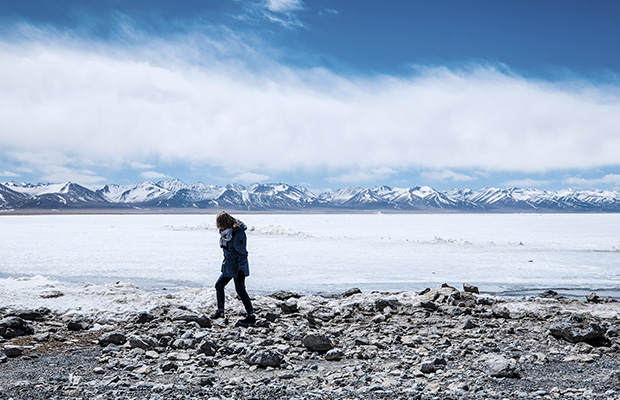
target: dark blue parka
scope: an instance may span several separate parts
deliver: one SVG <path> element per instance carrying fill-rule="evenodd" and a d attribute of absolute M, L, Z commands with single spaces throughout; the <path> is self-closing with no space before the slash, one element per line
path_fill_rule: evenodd
<path fill-rule="evenodd" d="M 239 271 L 243 272 L 245 276 L 249 276 L 248 253 L 246 248 L 247 242 L 246 232 L 247 226 L 241 222 L 233 227 L 232 238 L 223 249 L 224 258 L 221 270 L 223 276 L 232 278 L 237 277 Z"/>

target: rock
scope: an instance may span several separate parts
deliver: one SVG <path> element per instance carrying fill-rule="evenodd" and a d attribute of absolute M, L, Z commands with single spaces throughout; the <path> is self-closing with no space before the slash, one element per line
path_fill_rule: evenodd
<path fill-rule="evenodd" d="M 592 303 L 600 303 L 601 300 L 599 296 L 594 292 L 593 292 L 586 296 L 586 298 L 587 302 Z"/>
<path fill-rule="evenodd" d="M 67 329 L 71 331 L 79 331 L 91 329 L 92 325 L 85 316 L 74 316 L 69 322 L 67 326 Z"/>
<path fill-rule="evenodd" d="M 179 329 L 173 326 L 172 326 L 166 325 L 168 326 L 162 326 L 150 332 L 151 335 L 160 340 L 164 337 L 172 338 L 173 337 L 179 336 Z"/>
<path fill-rule="evenodd" d="M 553 298 L 557 299 L 562 297 L 555 291 L 551 290 L 548 290 L 546 291 L 540 295 L 540 297 L 545 298 Z"/>
<path fill-rule="evenodd" d="M 202 328 L 210 328 L 212 325 L 211 319 L 204 315 L 199 315 L 182 311 L 180 311 L 171 316 L 172 321 L 196 322 Z"/>
<path fill-rule="evenodd" d="M 432 373 L 436 371 L 436 367 L 434 362 L 430 361 L 423 361 L 420 365 L 420 371 L 425 374 L 427 374 Z"/>
<path fill-rule="evenodd" d="M 256 365 L 260 367 L 278 367 L 283 363 L 284 357 L 281 353 L 275 350 L 263 347 L 255 347 L 249 349 L 247 353 L 245 358 L 245 362 L 250 365 Z"/>
<path fill-rule="evenodd" d="M 284 313 L 294 313 L 298 312 L 298 305 L 296 299 L 292 298 L 291 298 L 287 300 L 279 304 L 279 305 L 281 309 Z"/>
<path fill-rule="evenodd" d="M 276 299 L 283 301 L 287 300 L 291 298 L 298 298 L 302 297 L 298 294 L 286 291 L 279 291 L 272 293 L 270 296 Z"/>
<path fill-rule="evenodd" d="M 40 295 L 41 298 L 46 299 L 56 298 L 64 296 L 64 293 L 60 291 L 56 290 L 50 290 L 42 293 Z"/>
<path fill-rule="evenodd" d="M 152 321 L 156 319 L 156 317 L 151 314 L 147 312 L 140 312 L 136 317 L 135 322 L 138 324 L 144 324 Z"/>
<path fill-rule="evenodd" d="M 120 331 L 109 332 L 105 333 L 99 337 L 99 344 L 103 347 L 110 345 L 108 344 L 120 345 L 124 344 L 127 340 L 125 334 Z"/>
<path fill-rule="evenodd" d="M 472 285 L 468 283 L 465 283 L 464 282 L 463 287 L 464 292 L 468 293 L 479 294 L 479 290 L 477 286 Z"/>
<path fill-rule="evenodd" d="M 375 310 L 380 311 L 382 311 L 387 307 L 394 309 L 401 305 L 401 304 L 398 300 L 394 299 L 377 299 L 374 304 Z"/>
<path fill-rule="evenodd" d="M 217 350 L 217 345 L 214 341 L 209 339 L 205 336 L 200 343 L 198 349 L 198 353 L 204 354 L 207 356 L 213 356 L 216 354 Z"/>
<path fill-rule="evenodd" d="M 151 347 L 147 342 L 136 336 L 130 336 L 128 340 L 131 348 L 136 348 L 145 349 L 145 350 Z"/>
<path fill-rule="evenodd" d="M 10 313 L 9 316 L 14 316 L 24 319 L 22 320 L 37 321 L 44 321 L 44 315 L 48 315 L 51 311 L 46 308 L 42 308 L 35 310 L 28 309 L 20 310 L 16 310 Z"/>
<path fill-rule="evenodd" d="M 493 317 L 498 318 L 507 319 L 511 319 L 510 312 L 506 307 L 496 307 L 498 306 L 494 307 L 492 311 L 493 313 Z"/>
<path fill-rule="evenodd" d="M 357 288 L 353 288 L 346 290 L 343 294 L 342 293 L 343 297 L 348 297 L 352 296 L 356 294 L 360 294 L 362 293 L 361 289 Z"/>
<path fill-rule="evenodd" d="M 554 337 L 563 339 L 572 343 L 585 342 L 595 346 L 610 345 L 609 341 L 605 336 L 605 329 L 596 323 L 587 324 L 573 320 L 572 321 L 562 322 L 557 322 L 552 325 L 549 330 Z"/>
<path fill-rule="evenodd" d="M 416 347 L 422 344 L 423 340 L 421 336 L 404 336 L 402 337 L 401 338 L 401 343 L 406 346 L 411 347 Z"/>
<path fill-rule="evenodd" d="M 316 334 L 308 334 L 303 339 L 303 345 L 310 351 L 322 353 L 326 352 L 330 350 L 334 347 L 330 339 L 324 335 Z"/>
<path fill-rule="evenodd" d="M 465 330 L 472 329 L 478 327 L 477 323 L 471 318 L 468 318 L 462 326 L 461 328 Z"/>
<path fill-rule="evenodd" d="M 264 316 L 267 321 L 271 322 L 275 322 L 280 316 L 281 315 L 271 312 L 269 312 L 264 315 Z"/>
<path fill-rule="evenodd" d="M 330 349 L 325 355 L 325 359 L 328 361 L 338 361 L 344 358 L 344 352 L 340 349 Z"/>
<path fill-rule="evenodd" d="M 145 352 L 145 357 L 148 359 L 158 359 L 159 357 L 159 353 L 155 352 L 157 351 L 150 350 Z"/>
<path fill-rule="evenodd" d="M 432 301 L 422 301 L 420 304 L 421 307 L 428 310 L 432 311 L 436 311 L 439 307 L 437 304 Z"/>
<path fill-rule="evenodd" d="M 196 344 L 196 340 L 195 339 L 191 339 L 187 338 L 189 339 L 179 339 L 175 340 L 172 344 L 172 347 L 176 349 L 189 349 L 194 348 Z"/>
<path fill-rule="evenodd" d="M 20 336 L 30 335 L 34 333 L 34 329 L 31 325 L 27 323 L 21 318 L 16 316 L 7 317 L 0 320 L 0 336 L 1 336 L 7 339 L 11 339 Z"/>
<path fill-rule="evenodd" d="M 162 363 L 161 370 L 164 372 L 170 371 L 174 371 L 178 369 L 178 365 L 174 362 L 167 362 L 163 364 Z"/>
<path fill-rule="evenodd" d="M 498 354 L 489 354 L 481 356 L 478 361 L 480 369 L 489 376 L 495 377 L 518 378 L 519 374 L 516 367 L 516 363 L 514 360 L 510 360 Z"/>
<path fill-rule="evenodd" d="M 10 345 L 4 347 L 4 351 L 5 355 L 9 358 L 14 358 L 18 357 L 22 355 L 24 350 L 22 347 L 18 346 L 10 346 Z"/>
<path fill-rule="evenodd" d="M 375 323 L 381 323 L 386 321 L 386 316 L 382 314 L 378 314 L 372 318 L 372 322 Z"/>
<path fill-rule="evenodd" d="M 176 352 L 169 352 L 167 356 L 169 360 L 178 361 L 187 361 L 192 357 L 186 352 L 178 352 L 174 351 Z"/>

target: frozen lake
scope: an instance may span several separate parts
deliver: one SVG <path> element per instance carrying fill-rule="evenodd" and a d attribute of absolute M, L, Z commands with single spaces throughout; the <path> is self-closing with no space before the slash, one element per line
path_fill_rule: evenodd
<path fill-rule="evenodd" d="M 250 293 L 268 293 L 278 290 L 305 292 L 334 293 L 356 286 L 365 291 L 380 290 L 387 291 L 418 290 L 446 283 L 461 288 L 464 281 L 474 284 L 487 293 L 520 294 L 552 289 L 562 293 L 579 294 L 595 291 L 601 295 L 620 296 L 620 214 L 505 214 L 501 215 L 439 214 L 274 215 L 270 214 L 233 214 L 248 225 L 248 245 L 251 275 L 247 282 Z M 0 288 L 17 287 L 30 279 L 58 281 L 70 284 L 129 282 L 150 290 L 180 287 L 211 287 L 219 275 L 222 257 L 213 215 L 70 215 L 14 216 L 0 216 Z"/>

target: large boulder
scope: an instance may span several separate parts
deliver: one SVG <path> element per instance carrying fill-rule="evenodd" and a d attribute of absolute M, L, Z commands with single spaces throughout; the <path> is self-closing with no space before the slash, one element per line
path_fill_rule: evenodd
<path fill-rule="evenodd" d="M 594 345 L 606 345 L 609 341 L 605 336 L 606 330 L 598 324 L 593 322 L 590 323 L 579 321 L 573 319 L 568 321 L 562 321 L 554 323 L 549 330 L 552 336 L 574 343 L 585 342 Z"/>
<path fill-rule="evenodd" d="M 212 322 L 210 318 L 204 315 L 199 315 L 195 313 L 188 311 L 180 310 L 171 314 L 170 317 L 173 321 L 196 322 L 201 328 L 209 328 L 212 326 Z"/>
<path fill-rule="evenodd" d="M 248 350 L 245 358 L 245 362 L 250 365 L 256 365 L 262 367 L 278 367 L 283 363 L 284 357 L 281 353 L 275 350 L 263 347 L 255 347 Z"/>
<path fill-rule="evenodd" d="M 333 344 L 327 336 L 318 334 L 309 334 L 304 337 L 303 341 L 303 345 L 310 351 L 324 353 L 334 348 Z"/>
<path fill-rule="evenodd" d="M 10 316 L 12 317 L 7 317 L 0 320 L 0 336 L 1 336 L 7 339 L 11 339 L 20 336 L 30 335 L 34 333 L 34 328 L 23 319 L 19 317 L 15 316 Z"/>
<path fill-rule="evenodd" d="M 109 332 L 105 333 L 99 337 L 99 343 L 103 348 L 111 344 L 120 345 L 124 344 L 127 340 L 126 336 L 123 332 L 119 331 Z"/>
<path fill-rule="evenodd" d="M 218 347 L 216 343 L 212 340 L 208 338 L 204 337 L 199 345 L 198 349 L 198 353 L 201 353 L 206 355 L 207 356 L 213 356 L 216 354 Z"/>
<path fill-rule="evenodd" d="M 478 361 L 478 368 L 490 376 L 495 377 L 518 378 L 519 374 L 516 365 L 516 361 L 511 359 L 510 360 L 498 354 L 485 354 Z"/>
<path fill-rule="evenodd" d="M 87 317 L 79 315 L 76 315 L 71 318 L 67 325 L 67 329 L 71 331 L 79 331 L 91 329 L 92 325 L 90 321 Z"/>

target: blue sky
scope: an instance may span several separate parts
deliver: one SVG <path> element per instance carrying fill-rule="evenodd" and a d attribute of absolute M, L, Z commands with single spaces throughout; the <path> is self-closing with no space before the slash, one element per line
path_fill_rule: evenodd
<path fill-rule="evenodd" d="M 568 187 L 620 190 L 620 3 L 613 1 L 340 1 L 336 0 L 204 1 L 1 1 L 0 23 L 0 181 L 53 182 L 73 181 L 91 187 L 177 178 L 189 183 L 200 181 L 214 184 L 268 182 L 299 184 L 317 191 L 348 186 L 388 185 L 402 187 L 426 185 L 439 189 L 521 186 L 555 190 Z"/>

